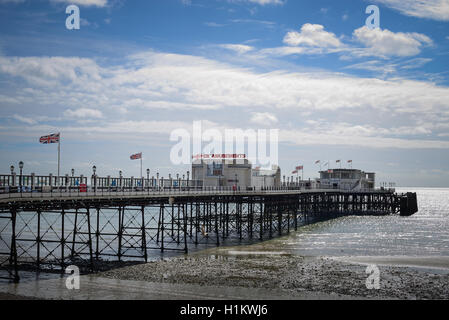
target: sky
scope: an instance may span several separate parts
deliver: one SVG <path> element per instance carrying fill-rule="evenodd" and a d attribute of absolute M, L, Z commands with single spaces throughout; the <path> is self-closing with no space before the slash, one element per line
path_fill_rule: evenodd
<path fill-rule="evenodd" d="M 46 174 L 57 172 L 57 145 L 39 145 L 39 136 L 61 132 L 61 173 L 66 174 L 73 168 L 77 174 L 90 175 L 94 164 L 100 176 L 117 176 L 120 169 L 127 176 L 139 176 L 140 163 L 129 158 L 132 153 L 143 152 L 143 166 L 162 175 L 185 173 L 189 165 L 174 165 L 170 160 L 170 152 L 175 143 L 169 139 L 172 132 L 178 129 L 192 130 L 193 121 L 201 121 L 204 129 L 279 129 L 279 163 L 283 173 L 288 175 L 298 165 L 304 165 L 304 178 L 317 178 L 319 169 L 316 160 L 331 167 L 348 166 L 347 160 L 353 160 L 353 167 L 377 174 L 377 182 L 395 182 L 397 186 L 449 187 L 449 0 L 320 0 L 314 1 L 270 0 L 0 0 L 0 172 L 8 174 L 10 165 L 24 160 L 26 173 Z M 81 21 L 79 30 L 66 29 L 67 6 L 72 4 L 79 6 Z M 369 4 L 380 8 L 380 29 L 370 29 L 365 24 Z"/>

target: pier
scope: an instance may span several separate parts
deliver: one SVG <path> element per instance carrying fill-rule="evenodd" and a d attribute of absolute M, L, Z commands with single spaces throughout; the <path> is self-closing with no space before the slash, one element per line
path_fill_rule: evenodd
<path fill-rule="evenodd" d="M 19 281 L 21 268 L 31 268 L 35 270 L 63 270 L 70 265 L 76 265 L 87 271 L 97 271 L 105 261 L 125 261 L 148 262 L 151 251 L 188 253 L 192 248 L 215 246 L 231 243 L 261 241 L 285 235 L 307 223 L 350 215 L 382 215 L 395 214 L 407 216 L 417 212 L 416 194 L 398 194 L 393 189 L 361 191 L 303 189 L 290 185 L 277 188 L 255 188 L 239 189 L 202 187 L 199 181 L 154 179 L 114 178 L 100 178 L 93 176 L 88 187 L 86 177 L 17 177 L 1 175 L 2 191 L 0 195 L 0 267 L 5 273 L 4 278 Z"/>

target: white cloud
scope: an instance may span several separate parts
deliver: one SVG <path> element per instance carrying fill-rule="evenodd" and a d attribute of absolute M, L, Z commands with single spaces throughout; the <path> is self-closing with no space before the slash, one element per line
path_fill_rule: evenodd
<path fill-rule="evenodd" d="M 378 73 L 382 74 L 384 76 L 397 72 L 399 70 L 406 70 L 419 68 L 433 60 L 429 58 L 414 58 L 412 59 L 394 63 L 387 63 L 382 60 L 371 60 L 347 66 L 343 69 L 356 69 L 372 71 Z"/>
<path fill-rule="evenodd" d="M 69 109 L 64 112 L 64 116 L 71 118 L 102 118 L 103 116 L 102 112 L 98 110 L 85 108 L 79 108 L 81 109 L 73 110 Z"/>
<path fill-rule="evenodd" d="M 309 110 L 334 110 L 367 106 L 377 109 L 392 109 L 405 112 L 418 111 L 423 107 L 435 110 L 447 112 L 449 107 L 449 89 L 429 83 L 402 79 L 392 80 L 384 80 L 346 76 L 342 74 L 324 73 L 298 73 L 282 71 L 260 73 L 199 57 L 183 55 L 147 52 L 129 57 L 127 64 L 120 67 L 100 67 L 94 60 L 88 59 L 54 57 L 0 58 L 0 73 L 9 75 L 23 86 L 24 79 L 27 87 L 16 93 L 0 92 L 4 96 L 12 95 L 17 99 L 27 99 L 36 103 L 60 105 L 62 100 L 73 110 L 84 108 L 92 109 L 122 107 L 129 101 L 158 105 L 165 101 L 167 108 L 171 109 L 175 103 L 180 107 L 190 108 L 197 106 L 201 109 L 207 108 L 246 107 L 263 107 L 279 109 L 291 108 Z"/>
<path fill-rule="evenodd" d="M 316 24 L 307 23 L 302 26 L 300 32 L 292 31 L 287 33 L 287 34 L 284 38 L 284 43 L 285 43 L 291 46 L 297 46 L 302 45 L 314 47 L 322 47 L 326 48 L 331 47 L 341 47 L 342 45 L 341 41 L 337 38 L 335 34 L 324 30 L 324 26 Z"/>
<path fill-rule="evenodd" d="M 404 33 L 400 32 L 396 33 L 390 31 L 386 29 L 385 30 L 377 29 L 372 30 L 364 26 L 355 30 L 353 34 L 355 39 L 367 48 L 363 50 L 354 50 L 353 53 L 360 56 L 384 56 L 382 57 L 396 56 L 403 57 L 416 55 L 420 53 L 423 46 L 434 44 L 430 38 L 423 34 L 415 33 Z"/>
<path fill-rule="evenodd" d="M 351 145 L 372 142 L 374 146 L 393 146 L 403 140 L 402 146 L 413 148 L 424 145 L 446 148 L 448 142 L 419 137 L 430 133 L 435 135 L 449 133 L 449 127 L 442 126 L 449 120 L 449 88 L 429 82 L 403 79 L 387 80 L 361 78 L 335 73 L 313 73 L 276 70 L 269 72 L 258 72 L 195 56 L 149 52 L 144 52 L 127 58 L 126 62 L 119 66 L 101 66 L 92 59 L 49 57 L 0 57 L 0 73 L 19 89 L 0 88 L 0 97 L 13 98 L 8 100 L 14 107 L 11 117 L 15 114 L 33 114 L 40 109 L 43 114 L 64 115 L 64 124 L 73 120 L 78 124 L 72 127 L 86 133 L 94 131 L 118 133 L 123 128 L 128 132 L 140 132 L 144 139 L 146 119 L 161 121 L 153 118 L 164 114 L 174 122 L 182 120 L 187 123 L 202 116 L 209 117 L 227 118 L 236 111 L 242 115 L 235 120 L 242 122 L 249 117 L 252 123 L 271 125 L 282 122 L 287 131 L 298 132 L 297 136 L 289 135 L 286 141 L 307 137 L 299 134 L 300 122 L 309 119 L 328 118 L 331 122 L 334 117 L 345 118 L 348 124 L 337 127 L 318 127 L 308 132 L 316 132 L 316 136 L 310 140 L 319 144 L 329 144 L 332 136 L 341 144 Z M 58 128 L 58 120 L 55 127 L 34 125 L 42 131 Z M 87 122 L 78 123 L 79 119 L 97 119 L 93 127 Z M 401 134 L 418 137 L 410 143 L 407 138 L 397 138 Z M 375 121 L 386 122 L 387 131 L 375 125 Z M 168 112 L 154 112 L 153 109 L 166 109 Z M 64 111 L 57 109 L 62 105 L 69 110 Z M 197 112 L 180 112 L 183 110 L 201 110 Z M 423 128 L 413 132 L 412 127 Z M 363 117 L 366 122 L 362 127 Z"/>
<path fill-rule="evenodd" d="M 253 114 L 250 120 L 253 123 L 264 126 L 269 126 L 278 123 L 278 119 L 277 118 L 274 114 L 266 112 L 262 113 L 253 113 Z"/>
<path fill-rule="evenodd" d="M 209 27 L 221 27 L 225 26 L 225 24 L 221 24 L 214 22 L 206 22 L 203 24 Z"/>
<path fill-rule="evenodd" d="M 351 65 L 345 67 L 345 69 L 353 69 L 366 70 L 375 72 L 380 73 L 385 76 L 386 75 L 393 73 L 397 71 L 397 64 L 390 64 L 383 62 L 385 61 L 373 60 L 372 60 L 364 62 L 358 63 Z"/>
<path fill-rule="evenodd" d="M 267 5 L 283 5 L 285 1 L 286 0 L 228 0 L 228 2 L 247 2 L 256 4 L 264 6 Z"/>
<path fill-rule="evenodd" d="M 108 0 L 50 0 L 53 2 L 61 2 L 69 4 L 73 4 L 83 6 L 89 6 L 104 7 L 108 4 Z"/>
<path fill-rule="evenodd" d="M 11 117 L 14 119 L 21 122 L 28 124 L 35 124 L 36 122 L 37 121 L 29 117 L 25 117 L 20 115 L 15 114 Z"/>
<path fill-rule="evenodd" d="M 89 7 L 90 6 L 103 7 L 107 6 L 108 2 L 108 0 L 50 0 L 50 2 L 61 3 L 74 4 L 76 5 Z M 27 0 L 0 0 L 0 3 L 22 3 L 26 1 Z"/>
<path fill-rule="evenodd" d="M 385 137 L 381 135 L 356 135 L 349 133 L 339 133 L 335 134 L 327 132 L 313 132 L 302 130 L 280 130 L 280 141 L 289 142 L 298 145 L 312 145 L 310 146 L 321 145 L 350 146 L 377 148 L 415 149 L 449 149 L 449 141 L 436 140 L 416 139 L 393 138 Z M 361 128 L 355 128 L 351 131 L 357 131 Z"/>
<path fill-rule="evenodd" d="M 373 0 L 376 2 L 381 3 L 391 8 L 399 11 L 403 14 L 410 16 L 421 18 L 425 18 L 437 20 L 448 21 L 449 19 L 449 0 Z"/>
<path fill-rule="evenodd" d="M 251 46 L 239 44 L 221 44 L 220 47 L 233 51 L 239 54 L 243 54 L 253 50 L 254 48 Z"/>
<path fill-rule="evenodd" d="M 257 53 L 263 56 L 284 56 L 298 54 L 298 55 L 303 54 L 311 53 L 312 50 L 308 48 L 301 47 L 297 47 L 283 46 L 284 47 L 271 48 L 267 48 L 261 50 Z M 313 48 L 313 53 L 321 53 L 321 50 L 318 48 Z"/>
<path fill-rule="evenodd" d="M 322 25 L 313 24 L 307 23 L 302 26 L 300 32 L 295 31 L 291 31 L 286 34 L 283 41 L 288 47 L 265 48 L 258 52 L 262 55 L 268 55 L 283 56 L 295 54 L 319 54 L 342 53 L 346 54 L 340 58 L 349 60 L 353 57 L 366 57 L 370 56 L 379 57 L 386 59 L 393 57 L 407 57 L 416 55 L 420 53 L 424 47 L 433 45 L 433 41 L 428 36 L 418 33 L 411 33 L 395 32 L 385 29 L 376 29 L 372 30 L 364 26 L 353 31 L 353 40 L 364 47 L 358 47 L 353 43 L 343 43 L 334 33 L 326 31 Z"/>
<path fill-rule="evenodd" d="M 0 4 L 9 3 L 22 3 L 26 1 L 24 0 L 0 0 Z"/>

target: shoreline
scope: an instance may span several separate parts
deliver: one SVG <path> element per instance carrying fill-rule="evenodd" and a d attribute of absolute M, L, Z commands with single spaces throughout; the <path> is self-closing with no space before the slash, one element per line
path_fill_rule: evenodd
<path fill-rule="evenodd" d="M 264 252 L 255 250 L 250 246 L 236 248 L 216 248 L 180 257 L 170 258 L 158 261 L 122 267 L 95 274 L 83 275 L 80 280 L 81 289 L 77 291 L 67 290 L 65 286 L 66 276 L 44 274 L 38 279 L 31 277 L 18 284 L 0 282 L 0 300 L 55 299 L 89 299 L 100 300 L 105 299 L 126 300 L 130 299 L 143 300 L 219 300 L 223 299 L 264 300 L 314 300 L 411 299 L 449 299 L 449 269 L 444 272 L 435 272 L 430 266 L 431 258 L 441 262 L 447 261 L 449 257 L 324 257 L 306 257 L 280 252 Z M 378 262 L 385 262 L 387 259 L 390 265 L 378 265 L 380 272 L 380 290 L 370 290 L 366 288 L 366 266 Z M 406 263 L 419 260 L 427 262 L 423 269 L 393 263 L 398 262 Z"/>
<path fill-rule="evenodd" d="M 193 285 L 222 287 L 228 287 L 269 290 L 276 290 L 295 299 L 303 299 L 317 292 L 325 299 L 332 297 L 341 297 L 356 299 L 449 299 L 449 268 L 441 268 L 441 263 L 446 267 L 445 263 L 449 261 L 449 257 L 360 257 L 306 257 L 280 252 L 250 251 L 249 247 L 217 248 L 182 257 L 112 270 L 97 275 L 99 276 L 114 279 L 146 281 L 182 285 Z M 376 264 L 380 271 L 380 290 L 366 289 L 366 280 L 369 275 L 366 271 L 366 266 Z M 432 267 L 432 260 L 440 263 Z"/>

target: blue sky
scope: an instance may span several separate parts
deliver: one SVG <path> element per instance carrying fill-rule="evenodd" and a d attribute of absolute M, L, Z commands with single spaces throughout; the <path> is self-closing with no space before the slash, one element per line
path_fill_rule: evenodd
<path fill-rule="evenodd" d="M 0 0 L 0 161 L 2 172 L 8 172 L 9 166 L 23 160 L 28 171 L 44 174 L 56 171 L 56 147 L 37 144 L 39 136 L 60 131 L 62 135 L 62 172 L 75 168 L 78 173 L 90 174 L 92 165 L 96 164 L 100 175 L 113 175 L 122 170 L 128 175 L 139 175 L 139 163 L 129 161 L 129 154 L 143 151 L 145 166 L 164 175 L 186 171 L 187 166 L 172 166 L 168 155 L 174 143 L 169 140 L 170 132 L 181 127 L 191 131 L 193 121 L 202 120 L 206 128 L 280 129 L 279 162 L 284 172 L 289 173 L 297 164 L 304 164 L 306 177 L 316 177 L 318 168 L 313 162 L 319 159 L 334 166 L 337 159 L 352 160 L 355 167 L 378 173 L 378 181 L 393 181 L 402 186 L 449 186 L 449 0 L 300 1 L 288 0 L 149 0 Z M 79 5 L 81 15 L 81 30 L 67 30 L 65 9 L 70 4 Z M 372 3 L 380 7 L 380 29 L 372 30 L 365 27 L 366 7 Z"/>

